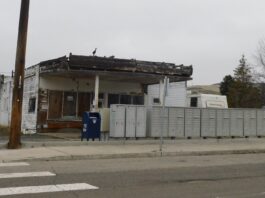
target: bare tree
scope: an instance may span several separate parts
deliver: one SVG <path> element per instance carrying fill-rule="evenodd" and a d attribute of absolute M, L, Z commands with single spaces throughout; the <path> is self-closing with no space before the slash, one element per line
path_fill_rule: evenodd
<path fill-rule="evenodd" d="M 255 56 L 256 60 L 255 79 L 256 83 L 258 84 L 260 89 L 262 102 L 263 106 L 265 106 L 265 38 L 259 41 L 257 51 Z"/>
<path fill-rule="evenodd" d="M 260 79 L 258 80 L 264 83 L 265 81 L 265 39 L 261 39 L 258 44 L 258 47 L 256 55 L 257 67 L 258 67 L 257 76 Z"/>

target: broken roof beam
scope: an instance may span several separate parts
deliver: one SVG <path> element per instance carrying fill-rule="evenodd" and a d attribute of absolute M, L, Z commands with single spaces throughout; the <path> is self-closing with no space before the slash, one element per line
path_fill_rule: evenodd
<path fill-rule="evenodd" d="M 188 77 L 192 75 L 192 66 L 176 65 L 172 63 L 154 62 L 143 61 L 139 61 L 132 59 L 121 59 L 101 57 L 91 56 L 82 56 L 70 55 L 69 60 L 69 65 L 70 69 L 77 70 L 85 69 L 88 70 L 93 70 L 116 71 L 124 71 L 144 73 L 150 73 L 164 75 L 183 75 Z"/>
<path fill-rule="evenodd" d="M 66 56 L 62 56 L 64 57 L 61 57 L 54 59 L 49 60 L 40 62 L 40 73 L 58 72 L 61 71 L 69 70 L 69 66 L 67 57 Z"/>
<path fill-rule="evenodd" d="M 193 72 L 192 66 L 174 65 L 176 64 L 170 63 L 158 62 L 140 61 L 133 59 L 119 59 L 111 57 L 111 58 L 92 56 L 79 56 L 70 54 L 69 59 L 66 56 L 55 59 L 44 61 L 40 63 L 40 73 L 48 73 L 55 72 L 55 73 L 67 71 L 76 71 L 89 72 L 98 71 L 111 72 L 109 73 L 115 72 L 126 73 L 126 72 L 131 74 L 134 73 L 134 75 L 138 73 L 143 74 L 153 74 L 159 76 L 186 77 L 190 79 Z"/>

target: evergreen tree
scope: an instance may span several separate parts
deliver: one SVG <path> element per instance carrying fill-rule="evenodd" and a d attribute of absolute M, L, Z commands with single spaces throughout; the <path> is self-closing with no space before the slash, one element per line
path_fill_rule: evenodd
<path fill-rule="evenodd" d="M 234 71 L 234 76 L 231 80 L 231 78 L 226 76 L 226 81 L 230 80 L 230 83 L 226 85 L 227 87 L 225 88 L 223 93 L 227 95 L 228 103 L 229 107 L 240 108 L 259 108 L 262 106 L 260 89 L 256 87 L 254 83 L 253 84 L 253 79 L 251 71 L 251 69 L 247 63 L 245 56 L 243 55 L 239 62 L 241 63 L 238 66 Z"/>
<path fill-rule="evenodd" d="M 223 79 L 223 80 L 220 85 L 220 93 L 223 95 L 228 95 L 229 89 L 230 86 L 231 88 L 233 81 L 234 83 L 234 78 L 230 75 L 226 75 Z"/>

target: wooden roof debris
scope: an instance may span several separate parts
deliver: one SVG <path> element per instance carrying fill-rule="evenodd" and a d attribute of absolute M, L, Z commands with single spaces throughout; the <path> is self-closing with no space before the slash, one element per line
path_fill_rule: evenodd
<path fill-rule="evenodd" d="M 184 80 L 190 80 L 193 72 L 192 66 L 188 66 L 178 65 L 171 63 L 159 62 L 143 61 L 132 59 L 122 59 L 111 57 L 85 56 L 75 55 L 70 54 L 69 57 L 64 56 L 56 59 L 47 60 L 40 63 L 40 73 L 46 74 L 51 73 L 67 73 L 71 72 L 76 74 L 76 72 L 95 73 L 105 74 L 107 73 L 112 75 L 117 74 L 127 76 L 125 75 L 138 76 L 149 76 L 158 77 L 167 76 L 175 81 Z"/>

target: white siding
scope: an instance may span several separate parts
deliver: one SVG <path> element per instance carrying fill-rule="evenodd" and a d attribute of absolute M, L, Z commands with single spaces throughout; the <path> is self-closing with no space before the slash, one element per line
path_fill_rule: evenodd
<path fill-rule="evenodd" d="M 166 106 L 179 107 L 185 107 L 186 105 L 186 82 L 176 82 L 172 83 L 169 83 L 168 87 L 167 88 L 167 94 L 165 100 L 165 104 Z M 161 84 L 156 84 L 154 85 L 149 85 L 148 88 L 148 105 L 150 106 L 154 105 L 153 103 L 153 99 L 155 98 L 159 98 L 160 94 L 160 92 L 164 89 L 159 85 Z"/>
<path fill-rule="evenodd" d="M 36 67 L 32 67 L 25 70 L 24 86 L 23 95 L 22 115 L 22 122 L 21 126 L 23 133 L 35 133 L 36 131 L 37 117 L 38 92 L 39 78 L 39 66 L 34 66 Z M 29 100 L 32 98 L 36 98 L 35 111 L 36 112 L 29 112 Z"/>
<path fill-rule="evenodd" d="M 0 125 L 4 126 L 8 126 L 10 125 L 11 117 L 12 98 L 12 83 L 13 81 L 11 77 L 6 77 L 2 86 L 0 90 Z"/>

